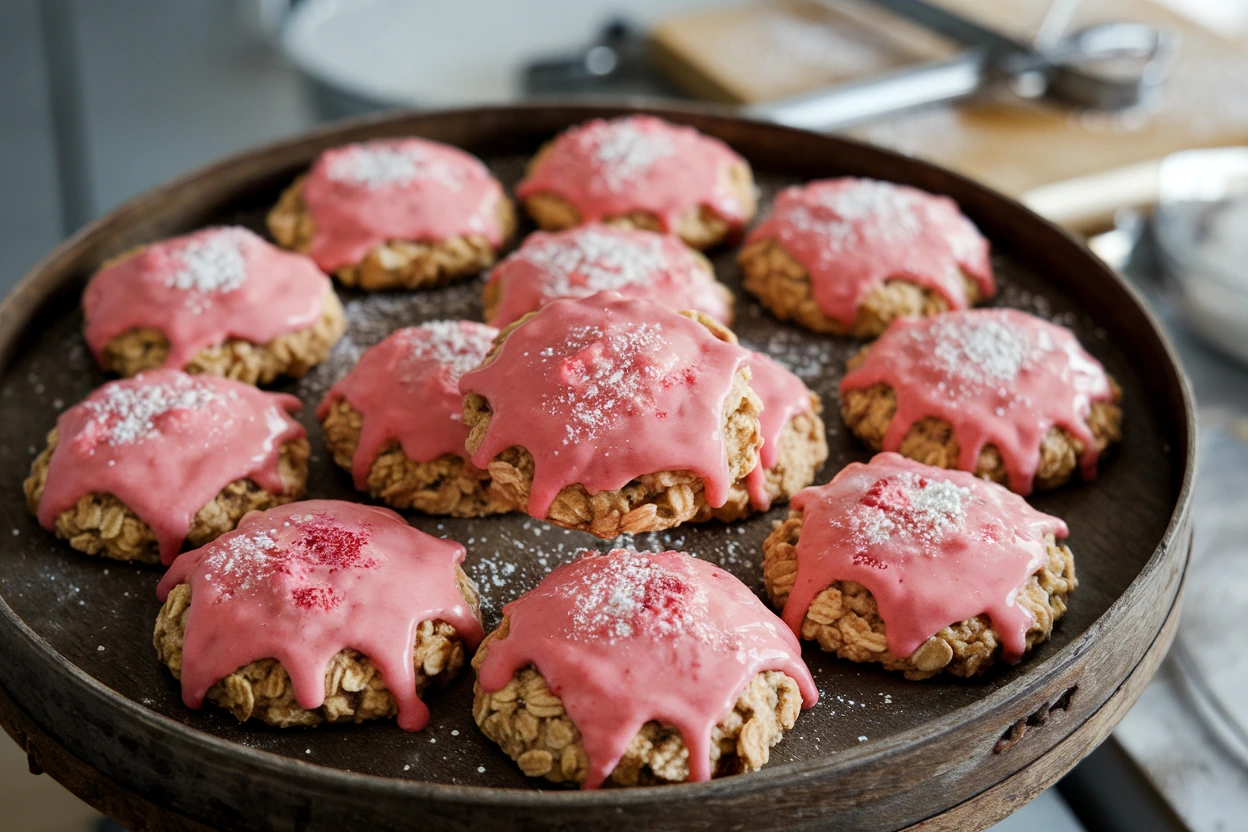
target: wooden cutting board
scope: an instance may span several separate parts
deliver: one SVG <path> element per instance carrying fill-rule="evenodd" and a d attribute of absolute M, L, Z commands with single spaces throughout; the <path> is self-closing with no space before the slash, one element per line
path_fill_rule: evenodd
<path fill-rule="evenodd" d="M 1044 214 L 1074 227 L 1091 228 L 1103 222 L 1118 205 L 1149 203 L 1155 197 L 1158 160 L 1179 149 L 1248 143 L 1248 48 L 1145 0 L 1084 0 L 1071 26 L 1117 20 L 1140 20 L 1169 27 L 1181 35 L 1180 55 L 1162 101 L 1153 111 L 1113 115 L 1077 111 L 1044 101 L 1024 102 L 1002 89 L 958 105 L 938 105 L 847 130 L 849 135 L 935 161 L 1029 202 Z M 852 0 L 822 3 L 811 0 L 776 1 L 674 17 L 656 26 L 652 33 L 655 61 L 694 94 L 722 102 L 751 103 L 794 95 L 834 83 L 953 53 L 954 46 L 912 25 Z M 1048 0 L 942 0 L 943 4 L 1013 36 L 1030 40 L 1047 8 Z"/>

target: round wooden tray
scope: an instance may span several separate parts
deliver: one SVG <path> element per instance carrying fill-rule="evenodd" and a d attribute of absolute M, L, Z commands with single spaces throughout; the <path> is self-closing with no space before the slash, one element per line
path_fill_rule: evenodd
<path fill-rule="evenodd" d="M 517 829 L 821 828 L 833 821 L 841 829 L 977 829 L 996 821 L 1050 784 L 1105 736 L 1136 697 L 1168 646 L 1190 542 L 1188 521 L 1195 435 L 1190 396 L 1172 352 L 1134 292 L 1076 241 L 1012 201 L 931 165 L 846 141 L 700 111 L 647 108 L 726 140 L 755 166 L 766 209 L 779 186 L 814 178 L 850 174 L 904 182 L 953 197 L 991 240 L 1002 291 L 998 301 L 1070 324 L 1125 388 L 1126 438 L 1095 482 L 1040 495 L 1034 504 L 1069 521 L 1081 584 L 1053 639 L 1017 665 L 973 681 L 935 679 L 919 683 L 805 650 L 822 695 L 758 773 L 699 784 L 593 793 L 539 788 L 478 733 L 470 718 L 471 673 L 429 699 L 434 718 L 426 731 L 408 735 L 389 723 L 283 731 L 239 725 L 217 708 L 190 711 L 150 645 L 158 571 L 82 557 L 39 529 L 22 500 L 20 484 L 59 411 L 104 381 L 81 341 L 77 303 L 84 281 L 100 262 L 130 246 L 211 223 L 238 222 L 262 229 L 262 215 L 284 185 L 326 147 L 371 137 L 416 134 L 462 146 L 484 158 L 508 186 L 517 181 L 525 158 L 553 133 L 585 119 L 631 111 L 622 105 L 543 104 L 391 116 L 339 126 L 229 159 L 130 201 L 60 246 L 0 306 L 0 559 L 0 720 L 44 769 L 132 828 L 337 829 L 366 820 L 372 828 Z M 351 328 L 328 363 L 286 389 L 301 396 L 314 450 L 311 495 L 356 499 L 347 477 L 330 464 L 311 414 L 319 397 L 360 351 L 396 327 L 434 318 L 479 316 L 479 280 L 432 292 L 369 296 L 343 292 Z M 518 516 L 458 521 L 412 516 L 415 526 L 465 542 L 491 627 L 502 604 L 582 547 L 607 544 Z M 790 365 L 824 396 L 832 456 L 820 479 L 868 453 L 838 426 L 836 386 L 856 341 L 818 336 L 777 322 L 739 293 L 736 329 L 743 340 Z M 626 541 L 639 548 L 680 547 L 721 564 L 761 592 L 761 541 L 784 508 L 744 523 L 683 528 Z M 730 250 L 713 257 L 721 278 L 736 289 L 741 279 Z"/>

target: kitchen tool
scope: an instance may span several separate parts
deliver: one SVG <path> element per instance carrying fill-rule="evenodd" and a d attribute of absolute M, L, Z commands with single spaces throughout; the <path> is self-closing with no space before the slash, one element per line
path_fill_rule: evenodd
<path fill-rule="evenodd" d="M 974 98 L 907 111 L 849 128 L 848 135 L 944 165 L 1017 198 L 1037 192 L 1035 205 L 1045 215 L 1082 230 L 1101 231 L 1121 204 L 1152 204 L 1156 193 L 1155 169 L 1161 159 L 1177 150 L 1248 143 L 1248 48 L 1148 0 L 1082 0 L 1064 28 L 1071 31 L 1114 20 L 1133 21 L 1177 34 L 1182 44 L 1159 101 L 1117 113 L 1081 111 L 1040 98 L 1024 99 L 1003 86 Z M 878 16 L 859 25 L 845 21 L 844 9 L 873 8 L 859 2 L 828 5 L 804 0 L 776 0 L 737 7 L 674 15 L 652 28 L 652 41 L 664 68 L 686 88 L 703 97 L 739 105 L 757 105 L 868 76 L 904 70 L 909 65 L 954 57 L 958 48 L 905 20 L 885 31 Z M 941 0 L 941 5 L 1015 41 L 1030 43 L 1040 35 L 1050 7 L 1048 0 Z"/>
<path fill-rule="evenodd" d="M 953 57 L 914 65 L 883 75 L 787 99 L 750 105 L 744 110 L 747 115 L 807 129 L 834 130 L 910 108 L 969 97 L 998 82 L 1025 82 L 1031 95 L 1043 94 L 1078 108 L 1115 111 L 1149 104 L 1157 98 L 1174 64 L 1178 35 L 1144 23 L 1115 22 L 1092 25 L 1041 47 L 1004 35 L 971 19 L 923 0 L 872 0 L 880 6 L 967 47 L 965 51 Z"/>
<path fill-rule="evenodd" d="M 843 663 L 809 646 L 805 652 L 822 694 L 760 772 L 701 784 L 585 793 L 539 788 L 478 733 L 470 718 L 471 673 L 429 698 L 434 720 L 423 733 L 406 734 L 390 723 L 284 731 L 238 725 L 220 709 L 188 710 L 151 646 L 157 571 L 82 557 L 38 528 L 23 501 L 19 484 L 58 411 L 104 380 L 81 342 L 79 296 L 84 280 L 103 260 L 138 243 L 216 221 L 258 226 L 278 193 L 325 147 L 376 137 L 417 134 L 454 143 L 482 156 L 509 187 L 538 145 L 570 124 L 637 111 L 627 106 L 564 103 L 407 114 L 345 124 L 229 159 L 141 196 L 100 220 L 50 254 L 0 307 L 0 524 L 5 546 L 0 566 L 0 721 L 30 752 L 33 766 L 47 771 L 133 828 L 340 829 L 366 822 L 373 828 L 508 829 L 868 828 L 979 829 L 993 823 L 1046 788 L 1103 739 L 1139 694 L 1170 644 L 1189 545 L 1188 511 L 1194 434 L 1189 395 L 1168 345 L 1131 289 L 1070 236 L 982 186 L 924 163 L 857 143 L 703 111 L 649 107 L 644 110 L 722 138 L 745 156 L 756 170 L 765 211 L 778 188 L 812 178 L 847 175 L 890 179 L 953 197 L 993 243 L 1003 303 L 1055 316 L 1070 325 L 1125 389 L 1126 436 L 1095 482 L 1036 495 L 1034 505 L 1069 520 L 1081 584 L 1053 638 L 1017 665 L 971 681 L 939 678 L 916 684 L 874 667 Z M 316 497 L 361 498 L 325 455 L 311 412 L 319 396 L 361 350 L 396 327 L 430 319 L 479 315 L 480 280 L 428 292 L 367 295 L 343 292 L 350 329 L 327 363 L 284 389 L 301 395 L 315 450 L 309 488 Z M 460 520 L 411 516 L 415 526 L 464 541 L 492 626 L 500 603 L 529 587 L 577 547 L 612 545 L 521 517 Z M 735 329 L 743 340 L 789 364 L 823 396 L 832 455 L 820 478 L 871 454 L 838 426 L 836 387 L 845 361 L 860 344 L 781 325 L 743 294 L 733 251 L 712 252 L 719 276 L 739 294 Z M 692 526 L 623 541 L 639 548 L 679 546 L 722 565 L 761 590 L 759 547 L 783 508 L 741 524 Z"/>

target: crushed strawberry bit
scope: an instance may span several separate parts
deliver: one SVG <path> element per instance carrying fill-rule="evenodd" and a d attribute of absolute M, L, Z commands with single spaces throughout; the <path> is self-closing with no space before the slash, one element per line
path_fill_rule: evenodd
<path fill-rule="evenodd" d="M 290 593 L 296 605 L 303 609 L 319 609 L 325 611 L 329 611 L 337 607 L 340 602 L 341 598 L 332 587 L 316 585 L 297 588 Z"/>

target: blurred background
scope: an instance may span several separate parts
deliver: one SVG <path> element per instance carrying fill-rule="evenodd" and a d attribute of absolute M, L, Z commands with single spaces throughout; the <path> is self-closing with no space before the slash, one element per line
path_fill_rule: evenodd
<path fill-rule="evenodd" d="M 1248 826 L 1248 653 L 1239 634 L 1248 601 L 1248 368 L 1248 20 L 1248 0 L 941 0 L 936 8 L 914 0 L 374 0 L 1 0 L 0 5 L 0 297 L 54 245 L 88 221 L 147 188 L 221 156 L 337 119 L 395 106 L 426 108 L 554 95 L 655 96 L 710 102 L 812 129 L 837 131 L 941 163 L 1017 197 L 1078 235 L 1137 286 L 1168 328 L 1196 390 L 1202 426 L 1202 465 L 1196 503 L 1197 541 L 1179 638 L 1165 666 L 1111 739 L 1060 784 L 996 828 L 1006 832 L 1104 830 L 1234 830 Z M 114 828 L 46 776 L 32 777 L 17 745 L 0 741 L 0 829 L 76 832 Z"/>

